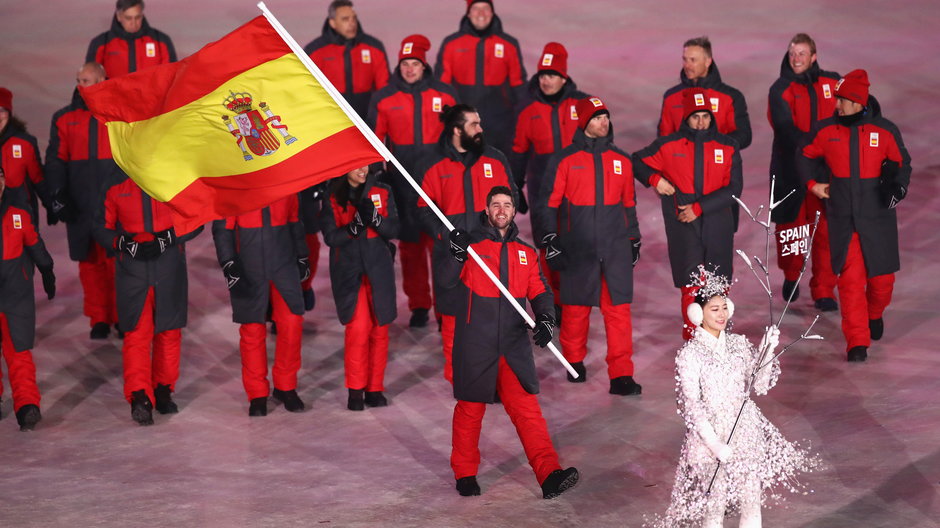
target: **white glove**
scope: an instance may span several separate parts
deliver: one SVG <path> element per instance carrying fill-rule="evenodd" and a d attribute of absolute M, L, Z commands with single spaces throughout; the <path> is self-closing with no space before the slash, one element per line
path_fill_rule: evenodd
<path fill-rule="evenodd" d="M 732 447 L 731 449 L 729 445 L 720 442 L 716 442 L 708 445 L 709 448 L 712 452 L 716 459 L 717 458 L 719 462 L 724 463 L 730 458 L 733 453 Z"/>
<path fill-rule="evenodd" d="M 779 344 L 779 338 L 780 332 L 778 327 L 774 325 L 767 327 L 764 335 L 760 343 L 759 351 L 767 350 L 766 355 L 768 357 L 772 357 L 775 349 Z"/>

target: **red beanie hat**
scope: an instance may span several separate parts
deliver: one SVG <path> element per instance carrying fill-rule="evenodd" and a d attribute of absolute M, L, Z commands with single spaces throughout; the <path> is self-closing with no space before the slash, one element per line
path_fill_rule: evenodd
<path fill-rule="evenodd" d="M 567 64 L 568 54 L 566 49 L 562 44 L 555 42 L 549 42 L 544 48 L 537 67 L 539 73 L 545 71 L 558 73 L 563 77 L 568 78 L 567 71 Z"/>
<path fill-rule="evenodd" d="M 578 101 L 575 109 L 579 119 L 579 126 L 582 130 L 586 128 L 589 121 L 598 114 L 605 113 L 609 115 L 609 111 L 603 101 L 596 97 L 592 96 Z"/>
<path fill-rule="evenodd" d="M 712 111 L 711 105 L 704 89 L 696 87 L 684 90 L 683 99 L 683 120 L 687 119 L 693 113 L 701 111 Z"/>
<path fill-rule="evenodd" d="M 0 87 L 0 107 L 6 108 L 11 115 L 13 112 L 13 108 L 12 103 L 13 99 L 13 95 L 11 91 L 4 87 Z"/>
<path fill-rule="evenodd" d="M 402 60 L 409 59 L 415 59 L 419 60 L 427 66 L 426 54 L 431 45 L 429 41 L 425 36 L 419 34 L 415 34 L 407 37 L 402 41 L 399 52 L 398 59 L 399 64 Z"/>
<path fill-rule="evenodd" d="M 472 5 L 476 3 L 481 2 L 490 4 L 491 8 L 494 8 L 492 0 L 467 0 L 467 13 L 469 13 L 469 11 Z"/>
<path fill-rule="evenodd" d="M 835 95 L 855 102 L 865 106 L 867 105 L 870 85 L 866 71 L 861 69 L 856 69 L 847 74 L 835 84 Z"/>

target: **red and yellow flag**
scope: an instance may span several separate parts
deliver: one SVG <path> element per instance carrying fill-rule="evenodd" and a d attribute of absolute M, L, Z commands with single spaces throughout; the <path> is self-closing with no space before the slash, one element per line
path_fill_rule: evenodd
<path fill-rule="evenodd" d="M 169 205 L 177 215 L 177 230 L 185 233 L 212 219 L 261 208 L 284 196 L 365 165 L 383 159 L 263 16 L 258 17 L 182 61 L 157 67 L 82 88 L 80 93 L 93 114 L 107 125 L 113 156 L 118 165 L 150 196 Z"/>

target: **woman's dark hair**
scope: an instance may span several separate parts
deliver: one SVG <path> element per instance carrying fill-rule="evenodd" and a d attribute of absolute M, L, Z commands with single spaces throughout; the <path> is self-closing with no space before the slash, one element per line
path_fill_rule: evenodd
<path fill-rule="evenodd" d="M 0 134 L 2 134 L 8 130 L 18 130 L 23 132 L 27 132 L 26 123 L 17 117 L 11 114 L 9 117 L 7 124 L 3 129 L 0 129 Z"/>

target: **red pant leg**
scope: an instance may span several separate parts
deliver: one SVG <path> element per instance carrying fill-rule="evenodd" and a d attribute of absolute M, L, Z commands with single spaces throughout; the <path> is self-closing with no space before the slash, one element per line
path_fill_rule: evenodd
<path fill-rule="evenodd" d="M 430 309 L 432 305 L 432 295 L 430 283 L 430 262 L 433 239 L 423 232 L 418 242 L 412 242 L 400 241 L 398 245 L 402 272 L 402 284 L 403 290 L 408 300 L 408 308 L 412 311 L 416 309 Z"/>
<path fill-rule="evenodd" d="M 309 251 L 309 256 L 310 276 L 302 282 L 302 290 L 310 290 L 312 282 L 316 275 L 318 264 L 320 248 L 320 241 L 318 235 L 315 233 L 305 235 L 305 241 Z"/>
<path fill-rule="evenodd" d="M 122 349 L 124 377 L 124 395 L 126 400 L 131 401 L 131 394 L 139 390 L 145 390 L 149 398 L 153 401 L 151 346 L 154 338 L 154 304 L 153 300 L 154 294 L 153 287 L 149 287 L 144 304 L 136 326 L 125 334 Z"/>
<path fill-rule="evenodd" d="M 589 320 L 592 306 L 570 305 L 565 304 L 562 308 L 563 315 L 559 337 L 563 355 L 569 363 L 583 362 L 587 353 L 586 345 L 589 331 Z"/>
<path fill-rule="evenodd" d="M 552 290 L 553 296 L 556 304 L 561 306 L 560 295 L 560 273 L 550 268 L 546 258 L 546 248 L 539 249 L 539 259 L 542 273 L 547 279 Z"/>
<path fill-rule="evenodd" d="M 560 469 L 559 460 L 548 433 L 546 421 L 543 416 L 536 396 L 525 391 L 515 374 L 507 364 L 504 357 L 500 357 L 498 368 L 497 390 L 506 411 L 515 427 L 529 462 L 540 484 L 554 471 Z"/>
<path fill-rule="evenodd" d="M 813 242 L 811 257 L 811 266 L 812 276 L 810 282 L 811 295 L 814 300 L 825 298 L 834 298 L 838 278 L 833 271 L 831 265 L 831 254 L 829 240 L 828 221 L 819 198 L 807 192 L 806 208 L 810 217 L 808 221 L 812 221 L 815 217 L 816 210 L 820 212 L 820 221 Z"/>
<path fill-rule="evenodd" d="M 607 342 L 607 354 L 606 359 L 608 367 L 608 374 L 611 379 L 623 376 L 632 376 L 634 372 L 634 365 L 632 361 L 633 348 L 632 335 L 631 304 L 627 303 L 613 306 L 606 280 L 602 278 L 601 311 L 604 319 Z"/>
<path fill-rule="evenodd" d="M 867 281 L 867 271 L 865 266 L 857 233 L 854 233 L 849 244 L 845 263 L 838 278 L 838 289 L 841 302 L 842 328 L 847 344 L 847 350 L 857 346 L 870 347 L 870 332 L 868 322 L 868 308 L 865 289 Z"/>
<path fill-rule="evenodd" d="M 347 388 L 356 390 L 365 389 L 368 384 L 369 356 L 369 347 L 370 333 L 373 325 L 370 307 L 371 300 L 368 294 L 367 279 L 363 276 L 363 281 L 360 285 L 357 298 L 356 307 L 352 318 L 345 328 L 344 352 L 345 380 Z"/>
<path fill-rule="evenodd" d="M 90 326 L 100 322 L 111 324 L 117 322 L 116 311 L 114 261 L 113 257 L 108 257 L 104 249 L 97 243 L 91 242 L 87 258 L 83 261 L 79 261 L 79 278 L 84 292 L 83 312 L 90 320 Z"/>
<path fill-rule="evenodd" d="M 458 400 L 454 409 L 453 419 L 451 465 L 456 479 L 477 475 L 480 460 L 479 441 L 483 418 L 486 410 L 486 404 L 478 402 L 471 402 Z"/>
<path fill-rule="evenodd" d="M 877 276 L 869 278 L 867 282 L 867 290 L 866 294 L 868 306 L 868 315 L 869 319 L 878 319 L 882 317 L 885 310 L 891 301 L 896 276 L 892 273 Z"/>
<path fill-rule="evenodd" d="M 239 346 L 241 355 L 243 384 L 249 400 L 268 396 L 270 387 L 267 378 L 267 368 L 268 362 L 266 348 L 266 326 L 262 323 L 248 323 L 240 325 L 239 331 L 240 335 L 240 342 Z"/>
<path fill-rule="evenodd" d="M 788 252 L 784 255 L 784 247 L 789 244 L 782 243 L 780 239 L 779 233 L 799 226 L 805 224 L 804 216 L 805 202 L 801 208 L 796 220 L 792 222 L 781 223 L 777 223 L 775 227 L 775 237 L 776 252 L 778 268 L 783 271 L 785 280 L 790 281 L 796 281 L 799 277 L 803 262 L 803 255 L 798 255 Z"/>
<path fill-rule="evenodd" d="M 181 351 L 181 329 L 174 329 L 158 333 L 154 336 L 153 343 L 152 376 L 152 386 L 163 385 L 169 385 L 172 392 L 175 388 L 175 384 L 178 379 Z"/>
<path fill-rule="evenodd" d="M 680 288 L 681 294 L 681 309 L 683 324 L 683 329 L 682 331 L 683 339 L 687 341 L 692 339 L 694 336 L 695 325 L 688 319 L 687 312 L 687 307 L 695 301 L 695 297 L 692 288 L 684 286 Z"/>
<path fill-rule="evenodd" d="M 388 329 L 388 325 L 379 325 L 375 315 L 374 308 L 372 301 L 372 291 L 371 284 L 366 280 L 364 285 L 366 286 L 369 303 L 371 323 L 371 329 L 369 335 L 368 360 L 368 383 L 365 390 L 372 392 L 384 391 L 384 376 L 387 360 L 389 342 Z"/>
<path fill-rule="evenodd" d="M 3 336 L 0 340 L 0 347 L 7 366 L 14 408 L 14 412 L 18 410 L 23 406 L 31 404 L 39 406 L 41 398 L 36 379 L 36 370 L 30 350 L 16 351 L 11 338 L 7 319 L 4 314 L 0 314 L 0 332 Z M 2 394 L 2 380 L 0 380 L 0 394 Z M 2 377 L 2 371 L 0 371 L 0 377 Z"/>
<path fill-rule="evenodd" d="M 284 391 L 294 390 L 297 386 L 297 374 L 301 366 L 302 330 L 303 319 L 301 315 L 292 313 L 281 295 L 272 283 L 270 287 L 270 297 L 273 309 L 272 316 L 277 326 L 276 343 L 274 363 L 272 369 L 272 379 L 274 388 Z"/>
<path fill-rule="evenodd" d="M 441 332 L 442 336 L 442 345 L 444 357 L 444 378 L 453 384 L 453 377 L 452 354 L 454 339 L 456 321 L 455 316 L 446 315 L 442 315 L 442 328 Z"/>

